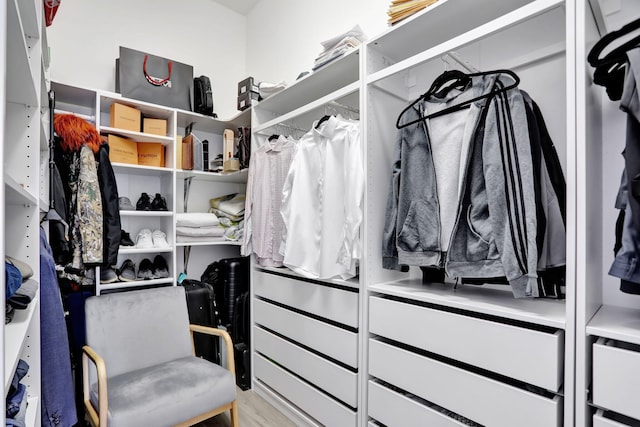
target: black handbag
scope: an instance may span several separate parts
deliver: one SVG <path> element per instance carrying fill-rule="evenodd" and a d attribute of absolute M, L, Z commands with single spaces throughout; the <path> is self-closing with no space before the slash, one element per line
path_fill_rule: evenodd
<path fill-rule="evenodd" d="M 120 93 L 125 97 L 189 111 L 192 111 L 193 89 L 193 67 L 179 62 L 120 46 L 120 55 L 116 62 L 116 92 Z"/>

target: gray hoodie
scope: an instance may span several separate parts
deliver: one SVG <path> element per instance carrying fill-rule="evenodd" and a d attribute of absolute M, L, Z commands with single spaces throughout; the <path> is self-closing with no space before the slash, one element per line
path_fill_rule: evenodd
<path fill-rule="evenodd" d="M 536 213 L 531 152 L 523 97 L 516 88 L 475 102 L 469 108 L 405 127 L 398 131 L 383 236 L 383 268 L 400 270 L 404 265 L 444 267 L 449 277 L 507 277 L 515 297 L 538 296 L 537 281 Z M 493 74 L 472 77 L 471 86 L 461 91 L 453 90 L 443 99 L 431 97 L 407 111 L 402 119 L 406 123 L 430 113 L 492 91 L 511 83 L 509 76 Z"/>

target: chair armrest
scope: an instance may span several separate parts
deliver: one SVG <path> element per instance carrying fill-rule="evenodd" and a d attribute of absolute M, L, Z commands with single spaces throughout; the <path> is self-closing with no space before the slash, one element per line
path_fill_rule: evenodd
<path fill-rule="evenodd" d="M 82 349 L 83 398 L 85 406 L 93 425 L 107 426 L 108 412 L 108 400 L 107 377 L 105 362 L 103 358 L 99 355 L 89 346 L 85 345 Z M 98 380 L 98 413 L 90 402 L 89 386 L 90 388 L 89 373 L 89 358 L 96 367 Z"/>
<path fill-rule="evenodd" d="M 216 328 L 198 325 L 190 324 L 190 330 L 193 338 L 193 332 L 217 336 L 222 337 L 225 343 L 226 350 L 227 354 L 227 369 L 233 374 L 235 379 L 235 371 L 234 352 L 232 340 L 230 336 L 226 331 Z"/>

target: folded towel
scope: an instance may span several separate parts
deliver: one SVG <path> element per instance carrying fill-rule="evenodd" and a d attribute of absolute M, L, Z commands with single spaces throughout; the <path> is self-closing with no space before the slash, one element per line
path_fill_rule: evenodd
<path fill-rule="evenodd" d="M 176 238 L 177 243 L 201 243 L 221 242 L 225 240 L 222 236 L 214 237 L 205 236 L 203 237 L 193 236 L 189 236 L 177 235 Z"/>
<path fill-rule="evenodd" d="M 216 226 L 219 224 L 219 220 L 217 216 L 213 213 L 195 212 L 197 213 L 180 213 L 176 214 L 176 225 L 183 227 L 193 227 Z"/>
<path fill-rule="evenodd" d="M 240 215 L 232 215 L 219 209 L 214 208 L 210 208 L 209 211 L 217 215 L 220 219 L 221 225 L 226 226 L 231 226 L 234 221 L 236 223 L 244 219 L 244 212 Z M 231 225 L 226 219 L 232 222 Z"/>
<path fill-rule="evenodd" d="M 30 303 L 35 297 L 38 291 L 38 282 L 34 280 L 30 279 L 22 283 L 22 284 L 15 293 L 14 295 L 9 298 L 8 303 L 14 308 L 19 310 L 26 309 Z"/>
<path fill-rule="evenodd" d="M 232 216 L 238 216 L 244 214 L 245 206 L 245 194 L 236 193 L 216 198 L 210 199 L 210 204 L 211 208 L 218 209 Z"/>
<path fill-rule="evenodd" d="M 212 237 L 220 237 L 224 235 L 224 228 L 219 226 L 197 227 L 188 227 L 176 226 L 176 234 L 179 236 Z"/>

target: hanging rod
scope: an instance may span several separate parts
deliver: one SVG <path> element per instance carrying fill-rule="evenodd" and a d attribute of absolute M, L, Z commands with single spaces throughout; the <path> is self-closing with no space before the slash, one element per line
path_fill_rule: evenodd
<path fill-rule="evenodd" d="M 331 101 L 327 103 L 329 104 L 328 105 L 336 107 L 341 108 L 348 111 L 359 114 L 360 112 L 358 108 L 353 107 L 343 104 L 340 103 L 336 101 Z"/>
<path fill-rule="evenodd" d="M 94 123 L 96 122 L 96 116 L 94 115 L 87 115 L 69 111 L 62 110 L 57 108 L 54 110 L 56 115 L 57 114 L 70 114 Z"/>

